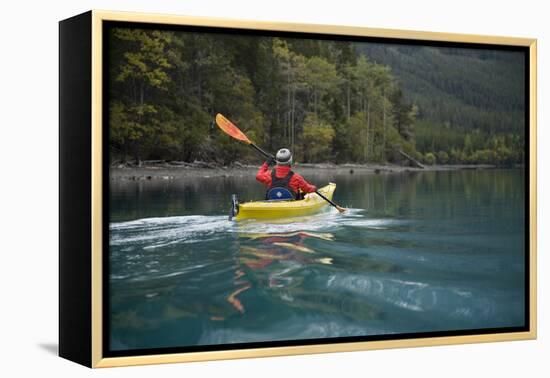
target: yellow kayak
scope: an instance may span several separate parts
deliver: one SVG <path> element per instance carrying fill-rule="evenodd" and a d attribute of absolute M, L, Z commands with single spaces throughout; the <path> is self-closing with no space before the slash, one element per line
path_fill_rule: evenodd
<path fill-rule="evenodd" d="M 315 193 L 309 193 L 305 195 L 303 200 L 279 201 L 258 201 L 248 202 L 236 205 L 236 210 L 235 220 L 254 219 L 276 219 L 298 217 L 315 214 L 330 205 L 323 199 Z M 331 200 L 336 187 L 336 183 L 331 183 L 319 189 L 320 193 Z"/>

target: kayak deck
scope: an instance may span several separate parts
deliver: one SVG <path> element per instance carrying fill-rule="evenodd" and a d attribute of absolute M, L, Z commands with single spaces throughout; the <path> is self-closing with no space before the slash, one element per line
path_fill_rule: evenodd
<path fill-rule="evenodd" d="M 303 200 L 281 201 L 256 201 L 243 203 L 238 205 L 238 212 L 235 218 L 236 220 L 253 219 L 275 219 L 297 217 L 314 214 L 329 206 L 327 202 L 315 193 L 309 193 L 305 195 Z M 336 183 L 331 183 L 319 189 L 319 192 L 329 199 L 332 199 L 336 187 Z"/>

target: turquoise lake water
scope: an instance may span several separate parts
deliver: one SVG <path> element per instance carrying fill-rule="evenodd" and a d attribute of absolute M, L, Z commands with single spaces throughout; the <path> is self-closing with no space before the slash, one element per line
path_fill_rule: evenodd
<path fill-rule="evenodd" d="M 241 200 L 262 198 L 264 191 L 254 180 L 254 173 L 241 177 L 215 177 L 195 179 L 136 181 L 111 180 L 111 218 L 109 233 L 110 346 L 112 350 L 124 350 L 253 342 L 465 330 L 523 326 L 525 305 L 524 170 L 466 170 L 372 175 L 325 173 L 305 176 L 320 187 L 329 181 L 337 182 L 334 200 L 350 209 L 343 216 L 334 210 L 288 223 L 246 222 L 238 223 L 227 220 L 230 195 L 236 192 Z"/>

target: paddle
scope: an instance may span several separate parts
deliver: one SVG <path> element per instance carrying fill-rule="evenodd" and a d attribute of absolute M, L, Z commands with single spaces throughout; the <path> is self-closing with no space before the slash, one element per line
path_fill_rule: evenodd
<path fill-rule="evenodd" d="M 216 123 L 220 129 L 230 136 L 247 144 L 253 147 L 265 157 L 270 159 L 274 159 L 274 156 L 266 152 L 260 148 L 251 141 L 248 138 L 238 127 L 225 117 L 221 114 L 219 112 L 216 116 Z M 341 207 L 323 195 L 316 189 L 315 193 L 334 207 L 341 213 L 346 212 L 346 209 Z"/>

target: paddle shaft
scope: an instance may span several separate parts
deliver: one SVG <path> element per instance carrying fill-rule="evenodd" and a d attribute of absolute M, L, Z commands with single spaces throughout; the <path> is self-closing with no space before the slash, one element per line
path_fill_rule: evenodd
<path fill-rule="evenodd" d="M 341 207 L 336 204 L 331 200 L 326 197 L 317 190 L 314 192 L 321 197 L 323 199 L 336 208 L 340 211 Z"/>
<path fill-rule="evenodd" d="M 272 159 L 274 159 L 274 156 L 270 154 L 263 150 L 259 147 L 253 143 L 251 141 L 250 145 L 267 158 Z"/>

